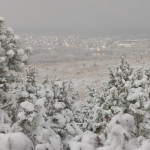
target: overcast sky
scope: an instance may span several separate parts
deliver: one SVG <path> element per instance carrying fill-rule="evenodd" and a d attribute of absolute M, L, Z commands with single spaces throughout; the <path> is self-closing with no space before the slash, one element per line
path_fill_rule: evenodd
<path fill-rule="evenodd" d="M 6 21 L 6 26 L 10 26 L 16 30 L 21 31 L 27 31 L 29 30 L 35 32 L 45 32 L 76 33 L 108 33 L 106 34 L 113 33 L 144 33 L 150 33 L 150 0 L 0 0 L 0 16 L 4 17 Z"/>

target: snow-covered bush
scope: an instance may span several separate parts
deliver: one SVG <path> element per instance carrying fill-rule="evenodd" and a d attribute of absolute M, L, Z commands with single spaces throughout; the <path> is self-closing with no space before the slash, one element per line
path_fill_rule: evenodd
<path fill-rule="evenodd" d="M 49 147 L 56 147 L 51 143 L 57 143 L 57 149 L 62 149 L 62 142 L 64 149 L 67 149 L 69 139 L 77 135 L 82 133 L 82 131 L 77 125 L 74 119 L 74 110 L 72 96 L 68 96 L 68 83 L 60 80 L 61 78 L 55 79 L 50 82 L 47 76 L 43 83 L 44 84 L 38 84 L 36 78 L 38 72 L 35 67 L 29 66 L 29 70 L 26 70 L 27 79 L 25 85 L 18 92 L 16 97 L 15 93 L 15 99 L 21 101 L 15 105 L 16 111 L 14 109 L 12 115 L 15 119 L 13 120 L 13 124 L 11 128 L 11 132 L 22 132 L 28 136 L 33 142 L 37 149 Z"/>
<path fill-rule="evenodd" d="M 7 113 L 1 108 L 0 109 L 0 133 L 7 133 L 11 130 L 10 129 L 12 122 Z"/>
<path fill-rule="evenodd" d="M 0 41 L 1 45 L 0 52 L 0 69 L 1 75 L 6 75 L 6 72 L 7 74 L 9 70 L 15 70 L 17 72 L 23 71 L 24 65 L 28 62 L 29 56 L 32 52 L 32 48 L 30 47 L 25 48 L 25 50 L 21 48 L 20 49 L 21 44 L 20 37 L 14 34 L 13 28 L 9 27 L 5 29 L 4 25 L 4 21 L 5 21 L 3 17 L 0 17 Z"/>
<path fill-rule="evenodd" d="M 20 93 L 19 91 L 23 88 L 22 87 L 17 87 L 19 86 L 15 83 L 19 81 L 19 76 L 10 75 L 10 70 L 14 71 L 19 72 L 23 71 L 24 66 L 28 61 L 30 53 L 31 55 L 32 48 L 28 46 L 27 51 L 25 48 L 25 50 L 21 48 L 21 44 L 20 37 L 14 34 L 13 30 L 11 27 L 5 28 L 5 19 L 2 17 L 0 17 L 0 98 L 1 98 L 0 102 L 1 108 L 0 107 L 1 115 L 2 120 L 1 118 L 0 132 L 4 132 L 5 133 L 9 132 L 11 125 L 15 122 L 16 118 L 17 117 L 13 117 L 16 115 L 15 112 L 17 104 L 20 103 L 20 99 L 18 98 Z"/>
<path fill-rule="evenodd" d="M 80 104 L 82 105 L 81 106 L 75 110 L 74 115 L 75 115 L 75 119 L 78 124 L 83 131 L 90 130 L 88 131 L 93 131 L 93 125 L 92 127 L 93 123 L 92 121 L 93 115 L 93 110 L 92 112 L 93 107 L 89 104 L 85 104 L 84 102 Z"/>
<path fill-rule="evenodd" d="M 140 136 L 141 137 L 136 137 L 133 135 L 133 131 L 134 131 L 136 126 L 135 123 L 134 118 L 132 115 L 128 114 L 122 114 L 120 111 L 120 113 L 113 117 L 109 123 L 106 126 L 105 132 L 104 132 L 102 137 L 104 137 L 103 144 L 104 146 L 97 149 L 98 150 L 134 150 L 148 150 L 150 147 L 150 142 L 149 140 L 145 140 L 145 138 Z"/>
<path fill-rule="evenodd" d="M 87 102 L 91 105 L 86 105 L 89 109 L 84 110 L 88 113 L 89 110 L 92 110 L 92 117 L 91 117 L 89 122 L 92 122 L 93 127 L 93 131 L 97 133 L 101 133 L 105 130 L 106 125 L 111 119 L 116 114 L 121 111 L 124 113 L 128 113 L 134 116 L 136 127 L 134 133 L 135 136 L 141 136 L 148 137 L 149 135 L 149 112 L 150 114 L 149 103 L 150 103 L 149 96 L 150 91 L 149 68 L 145 70 L 139 66 L 136 68 L 131 67 L 129 63 L 126 60 L 126 63 L 123 57 L 122 57 L 120 63 L 119 61 L 119 65 L 115 68 L 115 73 L 108 67 L 110 73 L 109 77 L 110 77 L 108 81 L 103 84 L 102 89 L 101 91 L 97 91 L 93 88 L 88 88 L 88 94 L 90 97 L 89 102 Z M 86 124 L 87 120 L 85 120 Z"/>
<path fill-rule="evenodd" d="M 150 143 L 149 139 L 146 139 L 143 137 L 142 136 L 136 137 L 133 135 L 134 131 L 136 128 L 136 123 L 133 116 L 127 113 L 123 114 L 124 113 L 120 111 L 118 114 L 113 117 L 112 117 L 110 122 L 106 124 L 106 129 L 105 127 L 104 132 L 98 135 L 90 131 L 87 131 L 84 133 L 76 136 L 70 140 L 69 145 L 70 149 L 73 150 L 87 149 L 92 150 L 146 150 L 150 149 Z"/>
<path fill-rule="evenodd" d="M 122 114 L 122 112 L 120 112 L 120 113 L 113 117 L 110 122 L 106 125 L 106 128 L 103 134 L 106 139 L 106 141 L 104 143 L 105 146 L 103 147 L 107 146 L 111 146 L 113 150 L 114 149 L 119 149 L 117 150 L 125 149 L 129 145 L 129 141 L 131 140 L 131 135 L 135 128 L 135 124 L 134 117 L 129 114 Z"/>
<path fill-rule="evenodd" d="M 3 150 L 21 150 L 19 149 L 24 150 L 34 150 L 34 147 L 32 141 L 26 136 L 22 133 L 14 133 L 10 134 L 0 134 L 0 149 Z"/>
<path fill-rule="evenodd" d="M 50 84 L 44 84 L 45 90 L 46 91 L 45 94 L 47 100 L 45 104 L 47 117 L 49 122 L 50 122 L 50 127 L 58 134 L 59 134 L 63 144 L 65 150 L 68 146 L 68 142 L 70 138 L 74 137 L 74 136 L 82 133 L 82 130 L 78 127 L 76 122 L 74 118 L 74 109 L 75 109 L 73 105 L 74 104 L 71 94 L 69 97 L 68 92 L 68 82 L 66 81 L 61 81 L 59 77 L 58 79 L 51 80 Z M 49 83 L 48 81 L 47 83 Z"/>
<path fill-rule="evenodd" d="M 95 106 L 97 103 L 97 102 L 95 98 L 95 97 L 100 95 L 99 94 L 95 89 L 94 86 L 88 86 L 87 84 L 87 88 L 88 90 L 86 91 L 87 93 L 90 97 L 90 99 L 88 99 L 85 103 L 85 101 L 81 103 L 80 107 L 76 109 L 75 114 L 75 119 L 77 123 L 78 121 L 78 124 L 83 131 L 88 131 L 86 130 L 93 131 L 93 120 L 94 116 Z M 98 117 L 98 119 L 102 119 L 99 117 Z M 99 120 L 100 123 L 101 120 Z"/>
<path fill-rule="evenodd" d="M 134 150 L 149 150 L 150 148 L 150 141 L 148 140 L 144 140 L 142 143 L 141 147 L 140 147 Z"/>
<path fill-rule="evenodd" d="M 98 135 L 90 131 L 87 131 L 82 134 L 78 135 L 71 139 L 71 141 L 69 143 L 70 150 L 78 150 L 82 149 L 91 150 L 95 150 L 99 147 L 103 146 L 102 141 L 100 135 Z"/>
<path fill-rule="evenodd" d="M 22 100 L 21 101 L 17 106 L 16 119 L 11 128 L 11 132 L 22 132 L 28 136 L 32 141 L 37 150 L 41 148 L 39 147 L 49 148 L 53 147 L 57 147 L 57 150 L 63 149 L 62 148 L 62 146 L 60 138 L 52 129 L 46 112 L 47 112 L 47 108 L 45 106 L 45 102 L 46 104 L 48 100 L 46 97 L 46 90 L 44 86 L 45 85 L 39 84 L 36 82 L 36 77 L 38 73 L 35 67 L 29 66 L 29 70 L 28 71 L 26 70 L 27 79 L 23 89 L 18 92 L 19 94 L 18 98 Z"/>
<path fill-rule="evenodd" d="M 0 131 L 4 133 L 12 132 L 11 136 L 13 135 L 17 135 L 21 132 L 25 134 L 33 143 L 35 147 L 38 144 L 45 144 L 56 147 L 57 144 L 58 150 L 62 149 L 61 141 L 59 136 L 51 129 L 50 124 L 47 120 L 46 109 L 44 106 L 47 100 L 44 93 L 46 93 L 45 89 L 43 85 L 36 84 L 35 78 L 38 72 L 34 67 L 29 67 L 29 71 L 26 71 L 27 75 L 27 80 L 25 84 L 21 85 L 21 84 L 17 85 L 17 84 L 11 82 L 10 78 L 15 76 L 8 76 L 9 70 L 13 70 L 17 72 L 23 71 L 24 65 L 28 62 L 29 56 L 32 52 L 32 48 L 28 47 L 24 49 L 20 48 L 21 44 L 20 39 L 17 35 L 14 35 L 13 29 L 9 27 L 5 30 L 4 25 L 4 18 L 0 16 L 0 41 L 1 45 L 0 50 L 0 70 L 1 74 L 0 77 L 1 85 L 2 89 L 0 89 L 1 105 L 0 112 L 1 110 L 1 118 Z M 22 149 L 25 149 L 23 142 L 27 145 L 21 137 L 20 138 L 20 142 L 18 143 Z M 7 145 L 9 145 L 9 141 L 1 141 Z M 3 149 L 2 144 L 0 144 L 0 149 L 4 150 Z M 16 136 L 17 143 L 19 141 L 18 138 L 19 136 Z M 19 147 L 11 147 L 17 150 Z M 5 150 L 7 149 L 3 143 L 4 149 Z M 7 138 L 7 133 L 3 135 Z M 30 149 L 27 146 L 26 150 Z M 25 135 L 20 133 L 23 137 Z M 13 143 L 15 143 L 12 138 Z"/>

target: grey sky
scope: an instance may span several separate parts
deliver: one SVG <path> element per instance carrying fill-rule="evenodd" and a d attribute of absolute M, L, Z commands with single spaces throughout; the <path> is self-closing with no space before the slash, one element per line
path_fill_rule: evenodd
<path fill-rule="evenodd" d="M 79 33 L 77 32 L 90 33 L 120 33 L 135 33 L 150 32 L 150 21 L 149 17 L 150 13 L 150 0 L 0 0 L 0 15 L 6 19 L 6 25 L 12 27 L 16 29 L 25 30 L 30 30 L 36 32 L 40 30 L 42 32 L 49 31 L 54 32 L 56 31 L 64 33 Z"/>

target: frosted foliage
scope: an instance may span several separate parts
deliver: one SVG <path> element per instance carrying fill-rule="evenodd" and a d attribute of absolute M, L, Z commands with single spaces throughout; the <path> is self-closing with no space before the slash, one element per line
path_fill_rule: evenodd
<path fill-rule="evenodd" d="M 79 150 L 83 149 L 90 150 L 94 150 L 93 146 L 87 143 L 81 143 L 72 141 L 72 143 L 71 141 L 69 145 L 71 150 Z"/>
<path fill-rule="evenodd" d="M 64 81 L 60 81 L 60 78 L 59 78 L 51 81 L 49 85 L 49 82 L 44 82 L 43 86 L 38 85 L 37 89 L 37 96 L 40 97 L 44 97 L 45 95 L 45 103 L 44 107 L 46 107 L 46 111 L 44 112 L 48 115 L 47 118 L 48 118 L 47 123 L 49 122 L 50 126 L 56 133 L 60 135 L 61 140 L 63 144 L 63 148 L 66 149 L 67 149 L 68 145 L 68 142 L 70 138 L 74 137 L 74 136 L 82 133 L 82 131 L 77 125 L 74 119 L 74 111 L 73 102 L 72 98 L 68 96 L 68 82 Z M 45 79 L 48 80 L 48 78 Z"/>
<path fill-rule="evenodd" d="M 25 102 L 23 102 L 21 103 L 21 107 L 27 111 L 31 112 L 32 111 L 34 110 L 34 105 L 31 103 L 27 101 Z"/>
<path fill-rule="evenodd" d="M 81 109 L 80 107 L 77 111 L 76 109 L 75 116 L 76 121 L 79 123 L 79 124 L 83 131 L 89 130 L 93 130 L 93 118 L 95 118 L 95 116 L 93 115 L 95 115 L 93 111 L 94 111 L 94 107 L 96 103 L 96 99 L 95 97 L 99 96 L 98 92 L 95 90 L 93 86 L 89 87 L 91 86 L 87 86 L 88 89 L 87 94 L 91 96 L 91 97 L 92 98 L 87 100 L 87 104 L 83 103 L 81 105 Z M 97 112 L 98 110 L 99 112 L 99 110 L 95 108 Z"/>
<path fill-rule="evenodd" d="M 7 113 L 1 109 L 0 110 L 0 132 L 2 132 L 6 133 L 10 131 L 11 123 L 11 121 Z"/>
<path fill-rule="evenodd" d="M 35 90 L 36 90 L 34 86 L 35 86 L 36 81 L 36 77 L 38 74 L 38 70 L 37 72 L 36 67 L 32 67 L 30 64 L 29 69 L 28 71 L 26 68 L 27 82 L 28 83 L 27 88 L 28 88 L 32 91 L 30 92 L 35 92 Z"/>
<path fill-rule="evenodd" d="M 11 134 L 0 134 L 0 149 L 3 150 L 12 150 L 10 149 L 17 150 L 21 150 L 19 149 L 26 150 L 31 150 L 31 148 L 34 149 L 33 143 L 31 142 L 29 138 L 22 133 L 13 133 Z M 10 148 L 11 146 L 11 149 Z"/>
<path fill-rule="evenodd" d="M 28 136 L 33 142 L 37 150 L 38 149 L 47 149 L 45 148 L 54 149 L 62 150 L 62 146 L 66 150 L 68 147 L 68 143 L 69 139 L 77 135 L 82 133 L 82 131 L 77 125 L 74 119 L 74 110 L 73 103 L 71 97 L 67 96 L 67 86 L 68 86 L 67 82 L 60 81 L 60 79 L 51 81 L 51 83 L 39 84 L 37 83 L 36 78 L 38 72 L 35 67 L 29 66 L 29 70 L 26 70 L 27 80 L 24 87 L 17 93 L 18 97 L 17 99 L 21 100 L 20 104 L 16 103 L 15 108 L 18 107 L 16 121 L 11 128 L 11 132 L 22 132 Z M 16 97 L 14 95 L 14 100 Z"/>
<path fill-rule="evenodd" d="M 134 149 L 137 150 L 149 150 L 150 148 L 150 141 L 149 140 L 145 140 L 142 142 L 142 146 L 140 148 Z"/>
<path fill-rule="evenodd" d="M 12 58 L 15 54 L 16 53 L 12 50 L 8 50 L 6 54 L 7 54 L 9 58 Z"/>
<path fill-rule="evenodd" d="M 8 35 L 13 35 L 14 33 L 13 29 L 11 27 L 7 27 L 6 32 L 7 35 L 10 36 Z"/>
<path fill-rule="evenodd" d="M 54 95 L 56 100 L 57 101 L 66 99 L 68 103 L 64 105 L 63 110 L 66 105 L 71 104 L 71 100 L 67 100 L 66 95 L 67 90 L 64 88 L 65 84 L 64 82 L 58 81 L 55 84 L 55 89 L 52 88 L 51 85 L 45 86 L 41 84 L 37 84 L 35 79 L 38 74 L 38 72 L 35 67 L 28 66 L 30 70 L 26 71 L 27 79 L 24 83 L 16 83 L 18 76 L 8 76 L 9 71 L 12 70 L 19 72 L 23 71 L 24 65 L 27 64 L 29 57 L 32 53 L 33 49 L 31 47 L 27 47 L 24 49 L 21 48 L 21 41 L 19 36 L 15 35 L 13 30 L 11 27 L 5 28 L 4 25 L 4 18 L 0 16 L 0 70 L 1 74 L 0 83 L 0 106 L 1 104 L 0 113 L 0 132 L 6 133 L 8 134 L 0 134 L 0 150 L 11 150 L 9 149 L 18 150 L 29 150 L 38 149 L 40 146 L 50 150 L 62 150 L 62 143 L 60 137 L 52 128 L 52 124 L 53 120 L 51 118 L 54 116 L 48 115 L 51 110 L 46 106 L 53 104 L 54 99 Z M 62 118 L 59 105 L 56 104 L 56 108 L 58 112 L 58 117 L 55 112 L 55 114 L 61 125 L 65 125 L 66 127 L 65 131 L 67 131 L 71 134 L 73 134 L 72 128 L 76 134 L 77 132 L 77 126 L 73 121 L 73 117 L 69 118 L 64 112 L 64 121 Z M 47 93 L 50 93 L 48 98 Z M 68 123 L 72 121 L 71 125 Z M 69 114 L 72 116 L 73 113 Z M 45 89 L 49 89 L 48 91 Z M 65 103 L 64 102 L 59 103 Z"/>
<path fill-rule="evenodd" d="M 43 85 L 37 84 L 35 84 L 31 86 L 35 88 L 35 91 L 40 91 L 37 93 L 38 92 L 28 91 L 28 92 L 24 90 L 19 92 L 21 93 L 19 95 L 22 97 L 20 98 L 24 98 L 24 101 L 20 103 L 20 104 L 17 115 L 17 120 L 13 125 L 11 128 L 11 132 L 22 132 L 26 134 L 33 142 L 33 143 L 37 150 L 38 149 L 45 149 L 47 148 L 52 149 L 54 148 L 60 150 L 62 149 L 62 144 L 59 135 L 56 134 L 51 127 L 51 123 L 47 117 L 46 111 L 48 111 L 46 107 L 45 108 L 45 104 L 47 100 L 45 96 L 45 94 L 39 95 L 39 93 L 44 93 L 42 92 L 46 89 L 45 88 Z M 56 118 L 60 119 L 60 125 L 63 121 L 61 120 L 61 116 L 56 116 Z M 25 86 L 26 87 L 30 86 L 32 85 L 27 82 Z"/>
<path fill-rule="evenodd" d="M 72 138 L 69 144 L 70 149 L 73 150 L 87 149 L 91 150 L 95 150 L 99 147 L 103 146 L 102 145 L 101 137 L 99 135 L 95 134 L 90 131 L 87 131 L 83 133 L 83 134 L 75 136 L 76 137 Z"/>
<path fill-rule="evenodd" d="M 109 123 L 107 123 L 106 128 L 104 134 L 97 135 L 89 131 L 86 131 L 86 132 L 71 139 L 71 140 L 69 145 L 71 150 L 73 150 L 84 149 L 85 147 L 95 150 L 129 150 L 137 148 L 137 146 L 131 141 L 132 139 L 130 134 L 134 129 L 134 117 L 129 114 L 125 114 L 119 113 L 119 114 L 113 117 Z"/>
<path fill-rule="evenodd" d="M 53 149 L 57 150 L 61 150 L 62 149 L 61 146 L 61 142 L 59 138 L 58 139 L 53 137 L 49 137 L 47 142 L 46 142 L 42 144 L 37 144 L 35 148 L 35 150 L 48 150 L 46 149 L 51 150 L 55 150 Z"/>
<path fill-rule="evenodd" d="M 144 70 L 144 69 L 140 67 L 134 68 L 130 66 L 129 62 L 125 61 L 123 57 L 122 57 L 120 63 L 119 61 L 119 65 L 115 67 L 114 71 L 114 73 L 110 67 L 108 67 L 109 71 L 109 81 L 105 82 L 101 88 L 101 91 L 97 91 L 94 87 L 91 87 L 87 86 L 88 89 L 87 94 L 89 95 L 89 99 L 87 101 L 88 104 L 84 104 L 86 105 L 82 107 L 84 108 L 78 112 L 78 115 L 82 118 L 80 122 L 82 121 L 82 124 L 88 124 L 88 126 L 86 125 L 84 130 L 87 130 L 90 123 L 92 125 L 92 129 L 89 129 L 97 133 L 101 133 L 104 132 L 107 123 L 109 123 L 112 117 L 120 112 L 124 113 L 128 113 L 134 116 L 135 122 L 138 122 L 135 127 L 135 131 L 134 134 L 135 136 L 139 136 L 139 135 L 148 137 L 148 132 L 150 128 L 149 123 L 149 118 L 150 108 L 149 110 L 150 102 L 149 98 L 150 92 L 150 79 L 149 77 L 150 73 L 149 68 Z M 88 114 L 93 114 L 91 115 Z M 88 118 L 86 119 L 83 118 Z"/>
<path fill-rule="evenodd" d="M 33 52 L 33 48 L 28 46 L 28 47 L 25 48 L 25 53 L 29 54 L 28 55 L 28 56 L 32 54 Z"/>
<path fill-rule="evenodd" d="M 14 34 L 14 32 L 12 28 L 11 27 L 7 27 L 6 30 L 4 26 L 4 21 L 6 21 L 2 18 L 4 17 L 0 17 L 0 41 L 1 45 L 0 60 L 1 60 L 0 63 L 1 67 L 0 68 L 1 74 L 5 74 L 10 70 L 14 70 L 18 72 L 23 71 L 24 65 L 25 64 L 28 62 L 29 56 L 32 52 L 32 48 L 28 47 L 24 50 L 20 48 L 21 44 L 20 37 Z M 5 62 L 4 60 L 5 57 Z M 7 66 L 7 70 L 6 68 Z"/>

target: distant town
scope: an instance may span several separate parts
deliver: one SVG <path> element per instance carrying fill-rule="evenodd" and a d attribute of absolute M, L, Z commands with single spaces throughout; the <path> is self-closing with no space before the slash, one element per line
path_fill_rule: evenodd
<path fill-rule="evenodd" d="M 95 58 L 100 58 L 110 56 L 115 56 L 128 55 L 132 57 L 132 55 L 135 55 L 141 53 L 146 55 L 150 53 L 150 39 L 148 38 L 138 38 L 131 36 L 133 37 L 109 37 L 93 36 L 95 37 L 89 36 L 77 36 L 71 35 L 73 36 L 67 35 L 63 36 L 49 35 L 21 35 L 21 39 L 24 46 L 29 45 L 34 48 L 34 52 L 32 58 L 31 56 L 31 61 L 34 62 L 43 62 L 41 61 L 50 62 L 64 61 L 79 60 Z"/>

